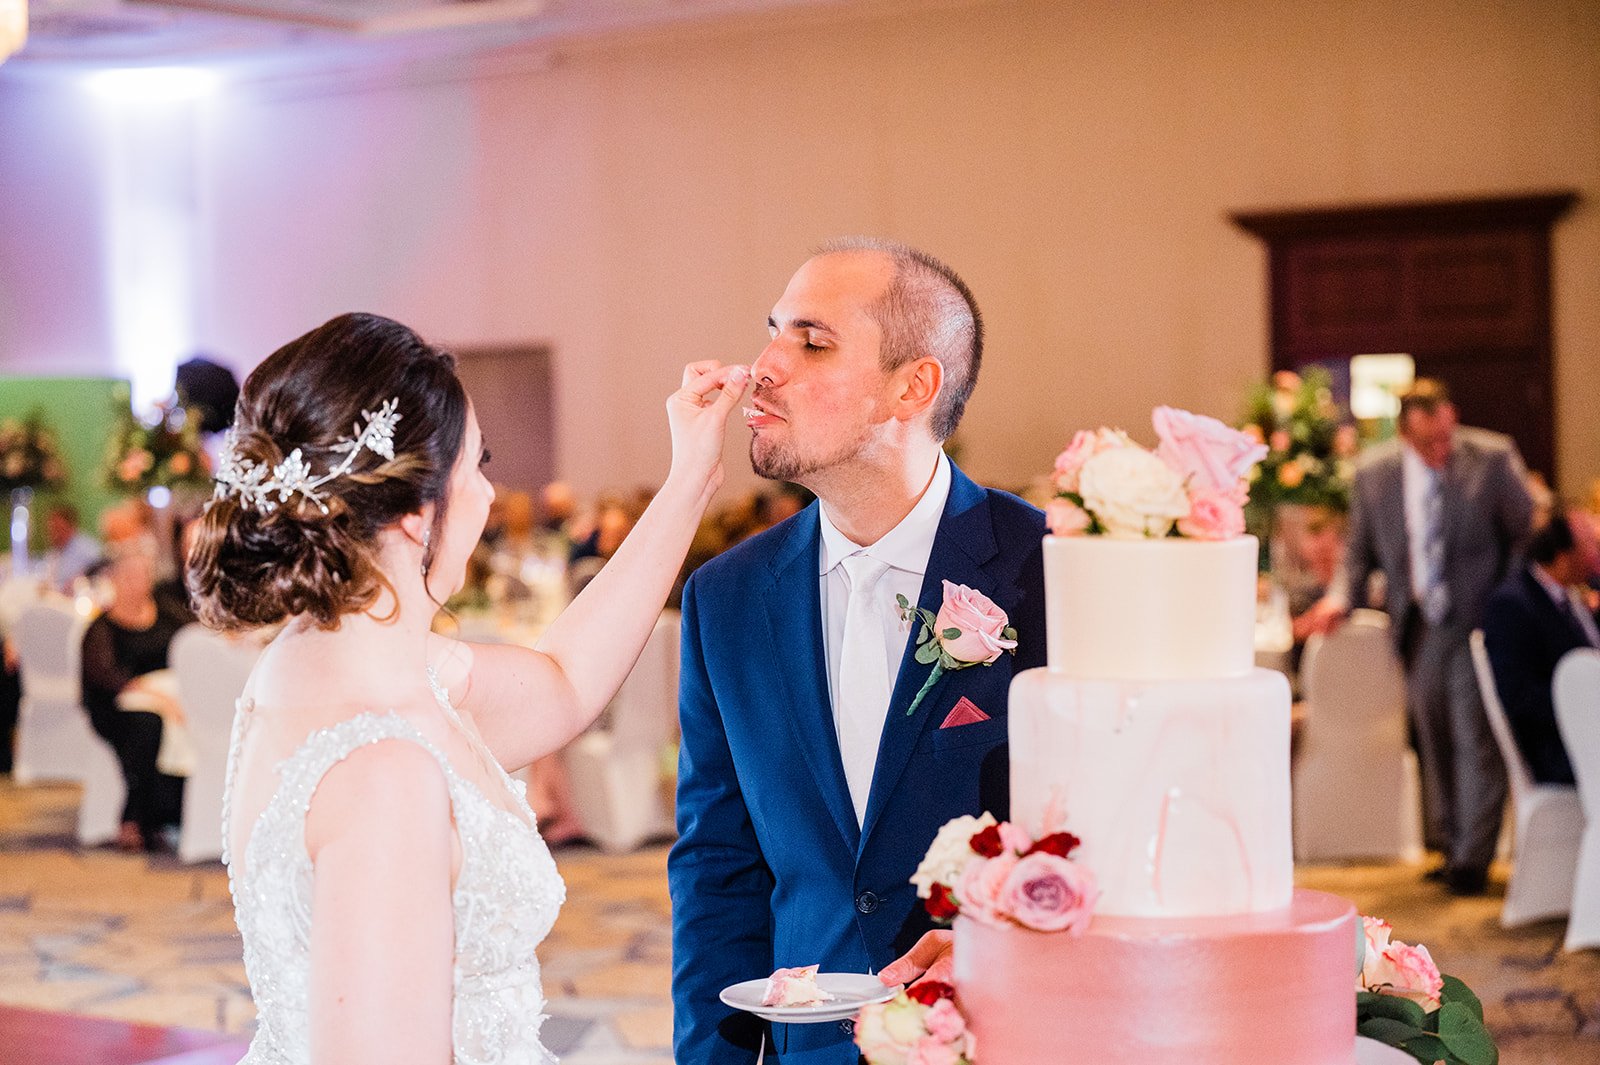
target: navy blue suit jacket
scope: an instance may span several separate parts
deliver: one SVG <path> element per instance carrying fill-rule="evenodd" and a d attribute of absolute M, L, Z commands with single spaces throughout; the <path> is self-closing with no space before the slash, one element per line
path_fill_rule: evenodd
<path fill-rule="evenodd" d="M 1560 659 L 1571 649 L 1587 646 L 1586 637 L 1576 618 L 1563 612 L 1526 565 L 1510 575 L 1492 595 L 1486 607 L 1483 622 L 1486 647 L 1495 678 L 1495 685 L 1515 738 L 1535 780 L 1540 783 L 1574 784 L 1574 773 L 1555 718 L 1552 690 L 1553 674 Z"/>
<path fill-rule="evenodd" d="M 1009 806 L 1006 700 L 1013 672 L 1045 663 L 1042 513 L 1016 497 L 984 489 L 953 468 L 950 492 L 929 559 L 919 605 L 937 612 L 945 579 L 976 588 L 1009 613 L 1020 647 L 993 664 L 946 672 L 910 717 L 906 711 L 931 669 L 913 661 L 914 639 L 908 639 L 880 745 L 863 825 L 858 826 L 838 750 L 827 678 L 820 603 L 818 504 L 697 569 L 684 592 L 680 710 L 682 733 L 677 810 L 679 838 L 670 855 L 676 1062 L 680 1065 L 720 1065 L 754 1061 L 761 1031 L 754 1019 L 721 1005 L 717 993 L 731 983 L 765 977 L 776 967 L 820 963 L 824 971 L 876 972 L 911 946 L 931 926 L 909 880 L 938 830 L 949 818 L 990 810 L 1003 819 Z M 793 1065 L 854 1065 L 859 1060 L 847 1024 L 773 1025 L 767 1059 Z M 948 728 L 939 725 L 962 696 L 988 714 L 990 720 Z"/>

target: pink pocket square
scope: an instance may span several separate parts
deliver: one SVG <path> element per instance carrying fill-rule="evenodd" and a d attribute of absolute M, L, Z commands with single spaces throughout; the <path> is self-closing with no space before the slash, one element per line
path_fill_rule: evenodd
<path fill-rule="evenodd" d="M 940 729 L 946 729 L 990 720 L 990 716 L 984 712 L 967 698 L 963 696 L 941 723 Z"/>

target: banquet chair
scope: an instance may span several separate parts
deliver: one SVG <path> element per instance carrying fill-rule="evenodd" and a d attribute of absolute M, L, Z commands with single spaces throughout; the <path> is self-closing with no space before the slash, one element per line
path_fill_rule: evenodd
<path fill-rule="evenodd" d="M 1573 767 L 1580 801 L 1586 818 L 1573 887 L 1572 905 L 1564 945 L 1568 951 L 1600 946 L 1600 650 L 1581 648 L 1569 651 L 1558 664 L 1553 680 L 1553 695 L 1558 727 Z"/>
<path fill-rule="evenodd" d="M 119 764 L 110 746 L 93 731 L 80 700 L 80 653 L 86 622 L 68 603 L 40 602 L 21 613 L 12 635 L 20 660 L 23 697 L 20 709 L 14 777 L 20 783 L 48 780 L 76 781 L 82 785 L 76 833 L 79 843 L 91 847 L 115 839 L 120 828 L 125 786 Z"/>
<path fill-rule="evenodd" d="M 675 740 L 677 721 L 677 694 L 680 614 L 668 609 L 658 619 L 640 658 L 607 710 L 608 724 L 584 733 L 562 752 L 568 774 L 572 800 L 587 837 L 604 851 L 615 853 L 627 852 L 648 839 L 672 832 L 671 814 L 664 799 L 661 767 L 663 750 Z"/>
<path fill-rule="evenodd" d="M 1411 861 L 1421 858 L 1420 799 L 1417 764 L 1406 738 L 1405 677 L 1389 638 L 1387 617 L 1380 612 L 1360 610 L 1345 624 L 1327 637 L 1312 637 L 1303 656 L 1303 683 L 1308 709 L 1293 767 L 1292 788 L 1294 850 L 1297 861 L 1321 861 L 1366 858 L 1398 858 Z M 1351 803 L 1351 795 L 1362 795 L 1360 803 Z"/>
<path fill-rule="evenodd" d="M 187 625 L 173 637 L 169 654 L 194 751 L 194 765 L 185 783 L 178 858 L 186 864 L 219 859 L 222 852 L 222 804 L 230 742 L 237 701 L 262 650 L 258 644 L 217 634 L 197 624 Z"/>
<path fill-rule="evenodd" d="M 1569 785 L 1537 784 L 1517 744 L 1498 693 L 1481 628 L 1470 635 L 1470 649 L 1482 699 L 1492 731 L 1506 767 L 1514 821 L 1513 868 L 1501 915 L 1501 925 L 1508 928 L 1568 914 L 1571 907 L 1573 886 L 1584 820 L 1576 789 Z"/>

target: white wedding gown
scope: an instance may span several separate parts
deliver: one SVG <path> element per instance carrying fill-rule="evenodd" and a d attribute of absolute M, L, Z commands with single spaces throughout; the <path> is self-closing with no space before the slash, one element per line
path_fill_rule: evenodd
<path fill-rule="evenodd" d="M 258 1013 L 258 1029 L 242 1065 L 306 1065 L 309 1061 L 309 950 L 313 869 L 305 845 L 305 819 L 312 796 L 327 770 L 361 747 L 390 739 L 420 745 L 437 759 L 448 785 L 462 858 L 453 896 L 455 949 L 453 1019 L 453 1061 L 458 1065 L 544 1065 L 557 1060 L 538 1040 L 545 1004 L 535 950 L 553 926 L 566 892 L 551 855 L 534 828 L 523 785 L 501 772 L 525 819 L 493 803 L 473 783 L 458 775 L 447 758 L 410 723 L 396 714 L 365 713 L 313 733 L 278 768 L 278 787 L 248 835 L 243 871 L 236 878 L 228 847 L 227 819 L 240 745 L 251 711 L 243 707 L 236 715 L 224 800 L 224 854 L 244 949 L 244 963 Z M 442 710 L 455 721 L 457 716 L 429 669 L 429 679 Z"/>

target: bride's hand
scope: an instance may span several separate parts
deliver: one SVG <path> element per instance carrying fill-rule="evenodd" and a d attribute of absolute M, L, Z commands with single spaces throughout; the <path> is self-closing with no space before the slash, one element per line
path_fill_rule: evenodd
<path fill-rule="evenodd" d="M 741 365 L 724 366 L 715 359 L 688 364 L 684 370 L 682 387 L 668 398 L 667 406 L 673 449 L 671 477 L 685 480 L 701 489 L 707 498 L 720 486 L 723 476 L 721 461 L 727 420 L 743 395 L 749 380 L 749 367 Z"/>

